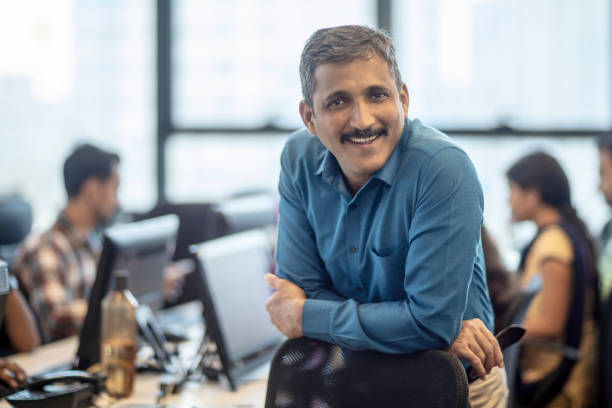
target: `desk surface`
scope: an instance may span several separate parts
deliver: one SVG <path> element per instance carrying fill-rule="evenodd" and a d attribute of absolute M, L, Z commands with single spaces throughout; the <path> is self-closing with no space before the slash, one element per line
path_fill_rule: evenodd
<path fill-rule="evenodd" d="M 128 408 L 164 407 L 215 408 L 231 408 L 235 407 L 246 408 L 250 407 L 257 408 L 264 407 L 267 379 L 267 367 L 262 367 L 246 377 L 236 392 L 229 391 L 220 383 L 206 382 L 202 383 L 188 382 L 180 394 L 170 395 L 166 397 L 161 405 L 156 405 L 156 395 L 158 390 L 160 375 L 154 374 L 140 374 L 136 377 L 134 393 L 130 398 L 121 400 L 112 400 L 107 397 L 101 397 L 97 403 L 99 407 Z M 49 369 L 71 360 L 76 352 L 78 341 L 77 337 L 73 337 L 45 345 L 30 353 L 24 353 L 11 356 L 10 359 L 20 365 L 29 373 L 34 373 Z M 11 406 L 3 399 L 0 403 L 0 407 L 6 407 Z"/>

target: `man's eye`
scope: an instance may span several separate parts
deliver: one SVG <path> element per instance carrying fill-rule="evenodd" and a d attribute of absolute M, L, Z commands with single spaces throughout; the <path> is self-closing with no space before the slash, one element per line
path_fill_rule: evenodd
<path fill-rule="evenodd" d="M 372 94 L 372 98 L 376 100 L 384 99 L 385 98 L 388 96 L 386 92 L 385 92 L 379 91 L 381 92 L 375 92 Z"/>
<path fill-rule="evenodd" d="M 331 101 L 327 104 L 327 107 L 334 108 L 332 107 L 337 107 L 343 105 L 345 101 L 343 99 L 339 98 Z"/>

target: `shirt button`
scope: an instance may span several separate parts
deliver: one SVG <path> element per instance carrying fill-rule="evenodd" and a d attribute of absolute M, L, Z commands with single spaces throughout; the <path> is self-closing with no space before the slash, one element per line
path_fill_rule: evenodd
<path fill-rule="evenodd" d="M 356 209 L 356 205 L 353 203 L 354 204 L 350 204 L 349 207 L 350 210 L 354 210 Z"/>
<path fill-rule="evenodd" d="M 350 253 L 354 253 L 356 252 L 356 248 L 355 246 L 351 246 L 349 249 Z"/>

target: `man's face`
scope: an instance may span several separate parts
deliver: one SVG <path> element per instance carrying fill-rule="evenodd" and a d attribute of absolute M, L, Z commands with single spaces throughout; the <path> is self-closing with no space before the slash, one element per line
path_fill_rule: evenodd
<path fill-rule="evenodd" d="M 106 180 L 97 180 L 96 195 L 93 206 L 94 215 L 98 225 L 103 225 L 110 221 L 116 213 L 119 207 L 117 193 L 119 182 L 119 176 L 116 164 L 112 166 L 111 174 Z"/>
<path fill-rule="evenodd" d="M 608 204 L 612 205 L 612 151 L 606 148 L 601 148 L 599 152 L 600 154 L 600 180 L 599 189 L 603 194 Z"/>
<path fill-rule="evenodd" d="M 313 95 L 313 106 L 308 106 L 303 100 L 300 104 L 300 111 L 303 121 L 310 132 L 318 137 L 323 144 L 336 158 L 354 194 L 368 180 L 370 176 L 384 165 L 401 136 L 408 109 L 408 92 L 405 85 L 398 91 L 388 65 L 384 59 L 377 55 L 368 59 L 360 59 L 347 63 L 329 63 L 318 66 L 315 70 L 316 89 Z"/>

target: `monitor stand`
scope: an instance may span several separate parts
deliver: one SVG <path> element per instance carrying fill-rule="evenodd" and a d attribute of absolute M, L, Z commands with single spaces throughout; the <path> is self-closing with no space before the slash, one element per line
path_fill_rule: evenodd
<path fill-rule="evenodd" d="M 210 335 L 206 333 L 203 339 L 194 365 L 190 372 L 201 372 L 209 381 L 219 381 L 220 376 L 226 379 L 228 386 L 231 391 L 236 391 L 239 378 L 254 370 L 263 364 L 269 361 L 278 348 L 278 344 L 271 344 L 271 345 L 232 363 L 225 361 L 217 351 L 219 346 L 212 340 Z"/>
<path fill-rule="evenodd" d="M 195 363 L 190 371 L 193 372 L 200 372 L 210 381 L 219 381 L 220 376 L 222 376 L 226 379 L 231 391 L 236 391 L 236 383 L 230 369 L 230 365 L 228 361 L 223 361 L 220 355 L 217 351 L 217 345 L 211 338 L 211 337 L 206 330 L 196 358 Z"/>
<path fill-rule="evenodd" d="M 154 356 L 155 360 L 159 365 L 164 373 L 185 375 L 178 358 L 167 351 L 165 344 L 167 342 L 160 324 L 148 305 L 140 304 L 136 311 L 136 319 L 140 335 L 144 338 L 145 342 L 151 346 L 154 352 Z"/>

